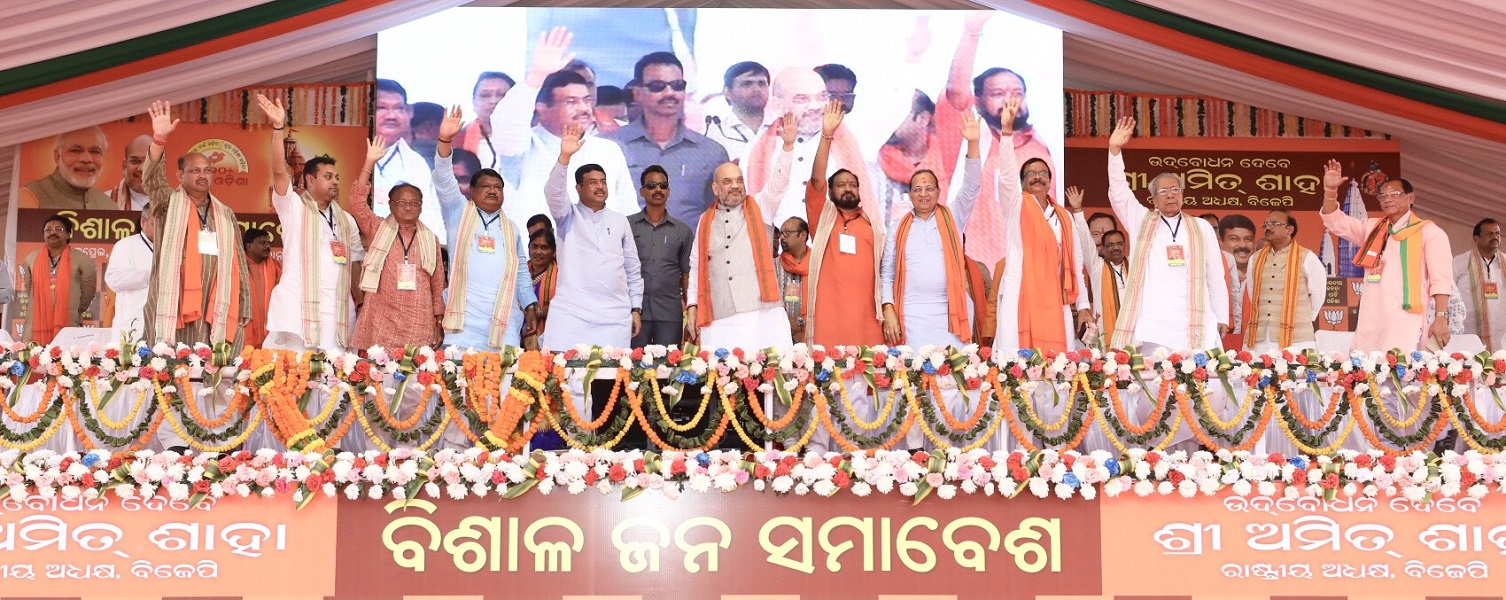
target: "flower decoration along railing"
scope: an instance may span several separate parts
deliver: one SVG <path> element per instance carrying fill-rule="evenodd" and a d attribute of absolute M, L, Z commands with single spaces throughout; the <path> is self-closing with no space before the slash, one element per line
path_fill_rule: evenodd
<path fill-rule="evenodd" d="M 1449 431 L 1478 454 L 1495 454 L 1506 448 L 1506 420 L 1500 395 L 1506 356 L 1383 352 L 1330 357 L 1311 352 L 1265 356 L 1214 351 L 1146 357 L 1115 351 L 991 355 L 988 348 L 805 347 L 757 351 L 651 347 L 634 349 L 578 348 L 559 353 L 372 348 L 365 356 L 248 349 L 236 356 L 221 347 L 60 348 L 16 344 L 0 353 L 1 446 L 25 452 L 37 449 L 132 452 L 166 435 L 202 453 L 255 449 L 254 434 L 298 452 L 319 452 L 338 447 L 429 450 L 458 446 L 520 454 L 539 432 L 553 430 L 572 448 L 589 452 L 613 448 L 635 429 L 659 450 L 695 453 L 734 443 L 755 449 L 873 451 L 923 447 L 941 450 L 1108 451 L 1122 457 L 1137 449 L 1160 451 L 1189 439 L 1209 450 L 1331 454 L 1345 448 L 1396 456 L 1431 450 Z M 600 379 L 613 382 L 592 416 L 580 382 Z"/>

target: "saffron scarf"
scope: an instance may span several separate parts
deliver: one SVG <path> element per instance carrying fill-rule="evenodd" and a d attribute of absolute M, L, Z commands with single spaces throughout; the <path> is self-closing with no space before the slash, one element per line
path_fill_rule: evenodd
<path fill-rule="evenodd" d="M 535 337 L 541 337 L 544 329 L 549 305 L 556 291 L 557 278 L 558 274 L 557 262 L 552 261 L 544 271 L 537 276 L 533 277 L 533 281 L 540 309 L 540 318 L 536 328 Z"/>
<path fill-rule="evenodd" d="M 467 300 L 466 283 L 468 276 L 470 250 L 479 238 L 478 232 L 482 227 L 480 211 L 473 202 L 468 201 L 458 226 L 456 245 L 451 254 L 451 274 L 448 290 L 448 302 L 444 316 L 443 325 L 446 332 L 455 333 L 463 330 Z M 501 239 L 493 242 L 494 251 L 504 253 L 504 269 L 499 287 L 496 293 L 488 334 L 488 345 L 500 348 L 514 303 L 512 296 L 516 294 L 517 274 L 520 259 L 516 250 L 518 241 L 515 226 L 499 209 L 496 219 L 501 229 Z"/>
<path fill-rule="evenodd" d="M 992 291 L 986 269 L 980 261 L 965 259 L 965 267 L 970 296 L 973 302 L 973 340 L 981 342 L 985 338 L 992 337 L 992 327 L 988 319 L 988 307 Z"/>
<path fill-rule="evenodd" d="M 992 277 L 991 297 L 988 303 L 985 331 L 986 336 L 994 336 L 997 331 L 997 316 L 1000 309 L 1000 300 L 999 296 L 1002 286 L 1007 257 L 999 259 L 995 265 Z M 998 343 L 997 338 L 993 342 Z"/>
<path fill-rule="evenodd" d="M 1099 295 L 1101 311 L 1101 323 L 1103 331 L 1111 331 L 1116 324 L 1120 308 L 1121 299 L 1118 287 L 1118 280 L 1119 276 L 1108 261 L 1104 260 L 1102 264 L 1102 271 L 1100 279 L 1100 291 Z"/>
<path fill-rule="evenodd" d="M 1307 250 L 1293 241 L 1290 246 L 1286 263 L 1286 269 L 1277 340 L 1280 348 L 1287 348 L 1291 346 L 1295 323 L 1295 312 L 1302 273 L 1302 266 Z M 1246 282 L 1242 296 L 1242 331 L 1246 347 L 1252 347 L 1256 341 L 1254 329 L 1257 320 L 1254 308 L 1258 303 L 1260 290 L 1258 284 L 1263 278 L 1264 264 L 1274 252 L 1268 244 L 1251 257 L 1250 278 Z M 1257 288 L 1252 296 L 1251 288 Z"/>
<path fill-rule="evenodd" d="M 1161 219 L 1152 217 L 1160 214 L 1152 210 L 1143 220 L 1134 244 L 1126 286 L 1128 298 L 1122 305 L 1109 346 L 1113 348 L 1123 348 L 1131 343 L 1144 296 L 1144 281 L 1150 258 L 1150 251 Z M 1189 344 L 1191 348 L 1204 348 L 1211 340 L 1204 340 L 1204 318 L 1207 310 L 1206 265 L 1203 255 L 1205 246 L 1203 232 L 1196 224 L 1191 224 L 1188 228 L 1189 237 L 1185 256 L 1188 287 L 1188 310 Z"/>
<path fill-rule="evenodd" d="M 809 262 L 811 253 L 808 251 L 804 257 L 797 259 L 787 252 L 781 253 L 780 257 L 781 265 L 784 271 L 793 275 L 804 277 L 808 274 L 809 268 Z"/>
<path fill-rule="evenodd" d="M 180 187 L 173 191 L 168 203 L 157 254 L 157 267 L 165 280 L 176 275 L 179 279 L 176 285 L 164 280 L 156 286 L 155 314 L 148 316 L 154 320 L 155 342 L 162 342 L 172 338 L 181 326 L 202 319 L 211 325 L 210 339 L 217 342 L 235 339 L 228 325 L 238 319 L 240 312 L 241 261 L 240 230 L 232 211 L 211 194 L 209 198 L 210 210 L 218 250 L 213 287 L 209 292 L 209 314 L 201 314 L 205 292 L 202 288 L 203 259 L 198 250 L 198 237 L 202 227 L 196 208 Z"/>
<path fill-rule="evenodd" d="M 312 197 L 305 191 L 301 195 L 303 217 L 302 246 L 302 332 L 306 343 L 317 344 L 321 338 L 320 329 L 321 323 L 320 288 L 326 274 L 320 274 L 320 245 L 322 240 L 319 227 L 329 224 Z M 337 342 L 341 347 L 349 346 L 351 321 L 349 296 L 352 240 L 357 239 L 355 230 L 338 203 L 332 201 L 329 206 L 330 216 L 334 221 L 334 236 L 345 248 L 347 261 L 338 265 L 336 301 Z M 265 315 L 267 307 L 263 306 L 258 314 Z"/>
<path fill-rule="evenodd" d="M 372 239 L 372 244 L 367 254 L 361 281 L 361 289 L 366 292 L 377 292 L 382 278 L 386 259 L 397 242 L 399 227 L 396 218 L 389 216 L 378 228 Z M 438 263 L 438 238 L 426 227 L 419 223 L 415 230 L 415 245 L 418 249 L 420 267 L 431 275 L 436 272 Z"/>
<path fill-rule="evenodd" d="M 781 296 L 774 272 L 770 242 L 766 235 L 765 227 L 760 208 L 753 196 L 747 196 L 741 205 L 747 234 L 751 248 L 759 291 L 759 299 L 764 302 L 779 302 Z M 697 326 L 704 327 L 712 323 L 714 319 L 709 281 L 709 262 L 710 232 L 718 206 L 714 205 L 705 211 L 699 221 L 697 244 L 698 250 L 697 259 Z"/>
<path fill-rule="evenodd" d="M 1430 221 L 1417 219 L 1409 214 L 1409 222 L 1399 230 L 1392 229 L 1392 222 L 1389 217 L 1380 219 L 1368 235 L 1360 251 L 1353 260 L 1353 264 L 1368 270 L 1377 268 L 1380 264 L 1380 259 L 1389 240 L 1394 240 L 1399 243 L 1403 283 L 1402 287 L 1403 297 L 1402 307 L 1406 312 L 1419 313 L 1423 310 L 1422 285 L 1422 251 L 1420 241 L 1417 237 Z"/>
<path fill-rule="evenodd" d="M 972 334 L 966 303 L 968 295 L 968 280 L 961 238 L 950 212 L 945 206 L 937 206 L 934 214 L 940 235 L 945 273 L 948 320 L 948 330 L 955 335 L 965 344 L 971 342 Z M 911 211 L 901 219 L 895 231 L 895 258 L 894 305 L 897 318 L 903 323 L 903 301 L 906 271 L 906 249 L 909 231 L 916 216 Z"/>
<path fill-rule="evenodd" d="M 806 301 L 803 305 L 808 316 L 813 321 L 816 314 L 815 308 L 822 264 L 827 244 L 834 239 L 832 235 L 839 211 L 828 197 L 824 202 L 818 221 L 813 247 L 808 255 L 809 261 L 809 275 L 806 280 Z M 873 257 L 873 266 L 875 275 L 879 274 L 884 244 L 884 233 L 877 219 L 864 205 L 861 210 L 873 229 L 874 242 Z M 882 323 L 882 299 L 877 284 L 873 290 L 874 319 Z M 813 322 L 808 322 L 806 343 L 812 342 L 815 330 Z M 823 184 L 823 192 L 827 187 Z"/>
<path fill-rule="evenodd" d="M 1492 332 L 1484 286 L 1488 279 L 1485 274 L 1483 257 L 1476 247 L 1471 252 L 1468 269 L 1468 273 L 1471 290 L 1471 297 L 1478 323 L 1478 333 L 1483 340 L 1489 338 Z M 1502 264 L 1501 258 L 1502 254 L 1498 251 L 1494 257 L 1494 262 L 1498 267 Z"/>
<path fill-rule="evenodd" d="M 253 284 L 260 278 L 262 287 L 258 290 L 252 285 L 252 319 L 246 330 L 245 345 L 255 347 L 261 346 L 268 336 L 267 323 L 271 294 L 281 277 L 282 267 L 280 263 L 269 257 L 259 265 L 248 263 L 248 271 L 251 275 Z"/>
<path fill-rule="evenodd" d="M 1019 219 L 1022 248 L 1031 253 L 1031 259 L 1021 263 L 1021 297 L 1033 300 L 1017 304 L 1019 347 L 1051 349 L 1066 352 L 1070 335 L 1063 322 L 1062 307 L 1075 304 L 1079 292 L 1076 275 L 1078 269 L 1075 246 L 1075 234 L 1070 213 L 1049 198 L 1047 210 L 1054 210 L 1059 222 L 1061 241 L 1057 243 L 1056 236 L 1034 197 L 1027 192 L 1022 194 Z"/>
<path fill-rule="evenodd" d="M 55 276 L 51 275 L 51 264 L 46 248 L 37 250 L 31 266 L 31 287 L 32 307 L 31 340 L 43 344 L 51 342 L 58 332 L 71 324 L 70 306 L 72 269 L 71 246 L 65 246 L 59 259 Z M 55 288 L 49 283 L 55 281 Z"/>

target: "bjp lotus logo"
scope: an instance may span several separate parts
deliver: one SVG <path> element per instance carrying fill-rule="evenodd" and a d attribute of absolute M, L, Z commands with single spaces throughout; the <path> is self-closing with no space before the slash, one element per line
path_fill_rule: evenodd
<path fill-rule="evenodd" d="M 1358 296 L 1362 295 L 1363 291 L 1363 280 L 1350 281 L 1352 293 L 1353 295 Z"/>
<path fill-rule="evenodd" d="M 1325 322 L 1332 326 L 1336 326 L 1342 323 L 1344 315 L 1344 309 L 1326 309 L 1321 312 Z"/>

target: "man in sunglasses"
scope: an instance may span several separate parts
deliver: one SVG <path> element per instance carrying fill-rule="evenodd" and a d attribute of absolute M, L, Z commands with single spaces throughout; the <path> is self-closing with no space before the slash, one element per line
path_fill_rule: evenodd
<path fill-rule="evenodd" d="M 640 178 L 649 165 L 660 165 L 675 182 L 668 199 L 668 214 L 684 223 L 695 221 L 711 204 L 711 173 L 720 165 L 728 161 L 727 152 L 721 144 L 684 126 L 687 83 L 681 62 L 673 53 L 660 51 L 643 56 L 634 66 L 634 78 L 641 83 L 635 94 L 637 103 L 642 107 L 642 117 L 606 136 L 621 146 L 632 174 Z"/>
<path fill-rule="evenodd" d="M 683 329 L 683 294 L 689 278 L 692 246 L 695 231 L 666 211 L 672 188 L 666 170 L 659 165 L 649 165 L 640 176 L 640 194 L 645 205 L 644 210 L 627 217 L 638 250 L 644 287 L 642 326 L 632 340 L 632 347 L 651 345 L 676 345 L 680 343 Z"/>

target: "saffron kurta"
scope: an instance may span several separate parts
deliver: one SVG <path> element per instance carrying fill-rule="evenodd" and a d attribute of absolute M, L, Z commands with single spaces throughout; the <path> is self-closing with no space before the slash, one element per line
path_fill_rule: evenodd
<path fill-rule="evenodd" d="M 1135 322 L 1130 324 L 1134 343 L 1155 345 L 1178 350 L 1201 349 L 1222 344 L 1216 326 L 1230 323 L 1229 295 L 1223 274 L 1222 252 L 1218 246 L 1216 233 L 1207 221 L 1183 213 L 1169 219 L 1141 204 L 1132 191 L 1125 175 L 1123 156 L 1109 155 L 1109 198 L 1127 236 L 1136 237 L 1146 219 L 1158 219 L 1148 252 L 1144 280 L 1140 289 L 1129 289 L 1128 294 L 1143 294 L 1141 309 Z M 1196 293 L 1205 294 L 1200 347 L 1195 348 L 1190 337 L 1190 301 L 1189 292 L 1190 262 L 1197 254 L 1189 245 L 1192 239 L 1189 227 L 1201 228 L 1203 243 L 1201 251 L 1205 273 L 1203 289 Z M 1176 245 L 1183 247 L 1187 264 L 1178 266 L 1170 265 L 1168 248 Z M 1121 312 L 1120 321 L 1128 317 L 1127 312 Z M 1135 249 L 1129 261 L 1140 253 Z M 1131 239 L 1131 248 L 1136 248 L 1136 241 Z"/>
<path fill-rule="evenodd" d="M 865 212 L 849 218 L 833 208 L 830 235 L 823 247 L 812 247 L 811 252 L 823 254 L 816 284 L 815 306 L 806 308 L 812 317 L 806 326 L 812 343 L 831 347 L 837 345 L 879 345 L 884 343 L 879 308 L 875 306 L 880 267 L 874 244 L 882 244 L 881 231 L 876 235 L 875 227 Z M 813 233 L 818 232 L 821 215 L 829 200 L 825 180 L 820 180 L 815 185 L 807 184 L 805 196 L 807 219 Z M 852 252 L 842 252 L 840 238 L 844 234 L 854 237 Z"/>
<path fill-rule="evenodd" d="M 927 345 L 963 347 L 962 340 L 950 330 L 947 291 L 947 276 L 942 239 L 937 211 L 926 218 L 914 217 L 909 228 L 904 260 L 905 286 L 898 294 L 903 306 L 902 325 L 906 345 L 917 348 Z M 961 193 L 946 206 L 951 212 L 959 238 L 969 222 L 980 185 L 981 159 L 967 159 Z M 881 295 L 884 303 L 894 303 L 897 295 L 895 288 L 897 265 L 897 230 L 887 237 L 881 269 Z M 970 321 L 974 308 L 970 296 L 967 301 Z"/>
<path fill-rule="evenodd" d="M 399 290 L 398 285 L 406 257 L 398 240 L 394 240 L 382 266 L 382 273 L 377 292 L 366 292 L 352 336 L 351 349 L 362 350 L 379 345 L 387 349 L 401 348 L 407 345 L 438 345 L 436 318 L 443 316 L 445 280 L 443 272 L 437 264 L 433 271 L 425 270 L 419 256 L 419 242 L 415 241 L 409 251 L 406 260 L 414 266 L 416 287 L 412 290 Z M 363 184 L 355 184 L 346 203 L 363 236 L 368 239 L 373 238 L 385 219 L 376 215 L 365 201 L 369 188 Z"/>
<path fill-rule="evenodd" d="M 541 341 L 543 347 L 562 351 L 578 344 L 619 347 L 627 347 L 631 340 L 631 309 L 642 307 L 643 287 L 640 258 L 626 216 L 608 208 L 594 210 L 570 199 L 566 192 L 566 168 L 556 160 L 545 188 L 545 195 L 556 224 L 558 277 L 557 291 L 549 310 L 549 324 Z M 598 138 L 594 143 L 612 143 Z"/>
<path fill-rule="evenodd" d="M 1357 327 L 1351 343 L 1351 350 L 1382 351 L 1398 348 L 1409 351 L 1423 348 L 1425 334 L 1433 319 L 1433 313 L 1425 304 L 1434 294 L 1449 295 L 1453 282 L 1452 255 L 1447 235 L 1433 223 L 1424 225 L 1414 241 L 1421 240 L 1422 272 L 1419 277 L 1422 305 L 1414 312 L 1403 309 L 1402 244 L 1393 240 L 1386 243 L 1378 268 L 1367 271 L 1362 288 Z M 1382 219 L 1378 218 L 1356 219 L 1339 210 L 1320 215 L 1327 230 L 1362 247 L 1369 233 Z M 1397 222 L 1405 223 L 1416 217 L 1409 212 Z M 1339 257 L 1347 262 L 1354 257 Z M 1372 282 L 1372 275 L 1378 276 L 1378 280 Z"/>
<path fill-rule="evenodd" d="M 270 332 L 268 326 L 269 314 L 276 299 L 276 288 L 287 287 L 285 283 L 296 280 L 292 277 L 284 278 L 283 264 L 274 258 L 269 257 L 261 263 L 248 262 L 248 271 L 250 283 L 252 304 L 252 314 L 251 323 L 247 325 L 245 343 L 252 347 L 264 347 Z M 283 311 L 296 310 L 300 304 L 278 305 Z M 321 348 L 330 350 L 339 348 L 338 344 L 331 346 L 321 346 Z M 304 350 L 301 345 L 295 349 Z"/>
<path fill-rule="evenodd" d="M 1455 256 L 1453 262 L 1454 281 L 1463 298 L 1466 309 L 1464 327 L 1465 333 L 1478 335 L 1491 351 L 1506 347 L 1506 261 L 1501 260 L 1506 254 L 1499 252 L 1480 258 L 1474 275 L 1470 273 L 1471 263 L 1476 261 L 1476 253 L 1472 251 Z"/>

